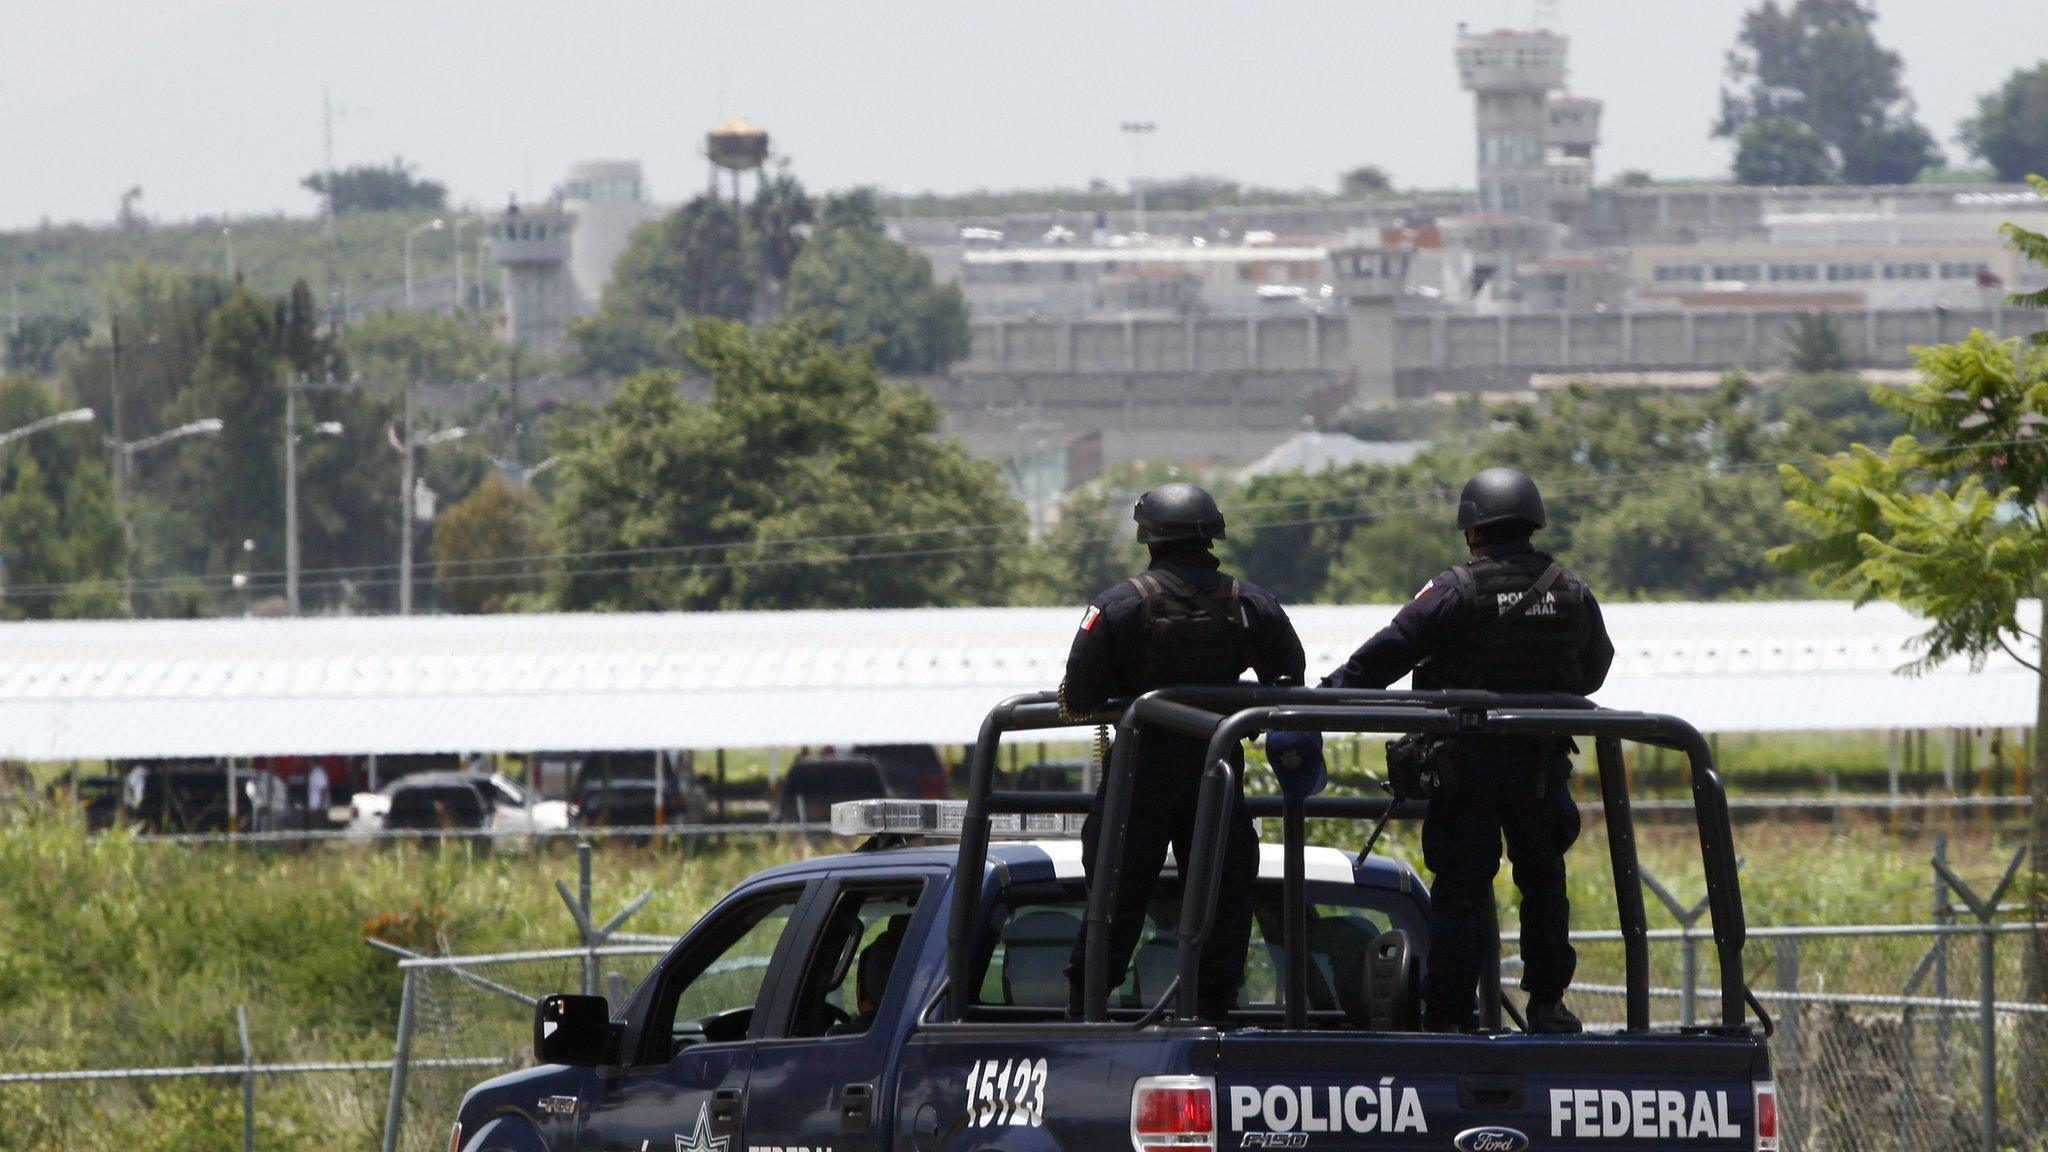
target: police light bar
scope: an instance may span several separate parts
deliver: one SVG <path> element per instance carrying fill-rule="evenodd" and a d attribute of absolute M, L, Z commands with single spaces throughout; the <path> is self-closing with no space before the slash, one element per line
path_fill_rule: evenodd
<path fill-rule="evenodd" d="M 964 800 L 917 800 L 875 799 L 835 803 L 831 809 L 831 828 L 835 834 L 849 836 L 893 834 L 939 838 L 957 838 L 962 834 L 967 806 Z M 1022 814 L 1004 813 L 990 816 L 991 837 L 1009 839 L 1039 839 L 1079 837 L 1085 817 L 1079 814 L 1047 813 Z"/>

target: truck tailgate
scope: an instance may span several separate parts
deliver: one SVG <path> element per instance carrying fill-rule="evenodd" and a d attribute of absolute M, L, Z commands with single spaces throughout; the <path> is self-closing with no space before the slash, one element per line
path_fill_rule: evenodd
<path fill-rule="evenodd" d="M 1686 1149 L 1752 1148 L 1752 1074 L 1765 1068 L 1758 1040 L 1694 1035 L 1477 1036 L 1401 1035 L 1348 1036 L 1239 1032 L 1220 1042 L 1217 1071 L 1218 1149 L 1300 1149 L 1312 1152 L 1398 1148 L 1444 1149 L 1474 1129 L 1503 1129 L 1456 1144 L 1470 1152 L 1514 1152 L 1570 1147 Z"/>

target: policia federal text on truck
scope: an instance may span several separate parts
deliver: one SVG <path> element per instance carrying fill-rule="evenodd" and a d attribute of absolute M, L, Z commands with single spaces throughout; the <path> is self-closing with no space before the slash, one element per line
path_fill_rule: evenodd
<path fill-rule="evenodd" d="M 1399 862 L 1304 844 L 1306 817 L 1374 817 L 1384 800 L 1252 800 L 1256 813 L 1283 816 L 1283 845 L 1265 850 L 1254 890 L 1254 937 L 1244 993 L 1221 1026 L 1199 1018 L 1194 978 L 1212 921 L 1220 868 L 1215 836 L 1201 836 L 1182 877 L 1160 885 L 1130 976 L 1111 988 L 1101 944 L 1088 947 L 1083 1022 L 1066 1022 L 1065 959 L 1082 922 L 1104 925 L 1119 876 L 1105 867 L 1086 885 L 1071 840 L 1007 841 L 1002 836 L 1069 829 L 1087 809 L 1088 795 L 996 791 L 996 747 L 1004 733 L 1067 726 L 1051 693 L 1007 700 L 984 722 L 965 803 L 876 801 L 834 812 L 872 835 L 855 853 L 772 869 L 745 882 L 694 926 L 615 1015 L 600 997 L 549 996 L 536 1012 L 537 1067 L 483 1083 L 463 1101 L 451 1147 L 472 1152 L 586 1149 L 695 1152 L 1011 1152 L 1275 1148 L 1360 1152 L 1373 1148 L 1514 1152 L 1548 1148 L 1776 1149 L 1777 1123 L 1765 1018 L 1743 982 L 1743 919 L 1725 798 L 1703 739 L 1675 717 L 1601 710 L 1577 698 L 1240 687 L 1150 693 L 1120 712 L 1098 851 L 1111 862 L 1130 797 L 1131 748 L 1147 734 L 1169 729 L 1210 741 L 1197 818 L 1213 830 L 1235 785 L 1234 744 L 1261 731 L 1543 733 L 1591 738 L 1596 751 L 1627 962 L 1626 1025 L 1565 1038 L 1501 1029 L 1499 979 L 1489 979 L 1481 1033 L 1444 1035 L 1420 1032 L 1416 988 L 1430 898 L 1415 873 Z M 1651 1029 L 1646 931 L 1620 741 L 1672 747 L 1688 755 L 1721 982 L 1719 1020 L 1700 1029 Z M 913 835 L 939 833 L 947 816 L 959 819 L 957 850 L 913 846 Z"/>

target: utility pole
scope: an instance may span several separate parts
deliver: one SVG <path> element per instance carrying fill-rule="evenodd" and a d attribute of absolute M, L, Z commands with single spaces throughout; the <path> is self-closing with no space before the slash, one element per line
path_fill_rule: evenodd
<path fill-rule="evenodd" d="M 286 588 L 288 608 L 292 616 L 300 614 L 301 559 L 299 497 L 297 395 L 301 390 L 340 391 L 344 387 L 335 382 L 330 372 L 325 386 L 317 386 L 295 372 L 287 377 L 284 446 L 286 477 Z M 316 422 L 313 429 L 316 434 L 338 435 L 345 431 L 339 422 Z"/>
<path fill-rule="evenodd" d="M 409 376 L 404 386 L 403 426 L 400 439 L 402 445 L 401 490 L 400 615 L 411 615 L 413 591 L 413 563 L 415 507 L 415 461 L 416 445 L 414 440 L 415 388 Z"/>
<path fill-rule="evenodd" d="M 301 383 L 296 373 L 287 376 L 286 391 L 284 446 L 286 477 L 286 532 L 287 604 L 289 616 L 297 617 L 300 612 L 300 570 L 301 562 L 299 524 L 296 399 Z"/>

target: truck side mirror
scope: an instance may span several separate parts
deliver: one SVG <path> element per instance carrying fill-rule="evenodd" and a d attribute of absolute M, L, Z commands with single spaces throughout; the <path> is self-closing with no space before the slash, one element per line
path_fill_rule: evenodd
<path fill-rule="evenodd" d="M 578 1067 L 595 1067 L 616 1062 L 616 1051 L 620 1030 L 611 1023 L 607 1000 L 601 996 L 555 994 L 543 998 L 536 1008 L 534 1030 L 534 1049 L 537 1062 Z"/>

